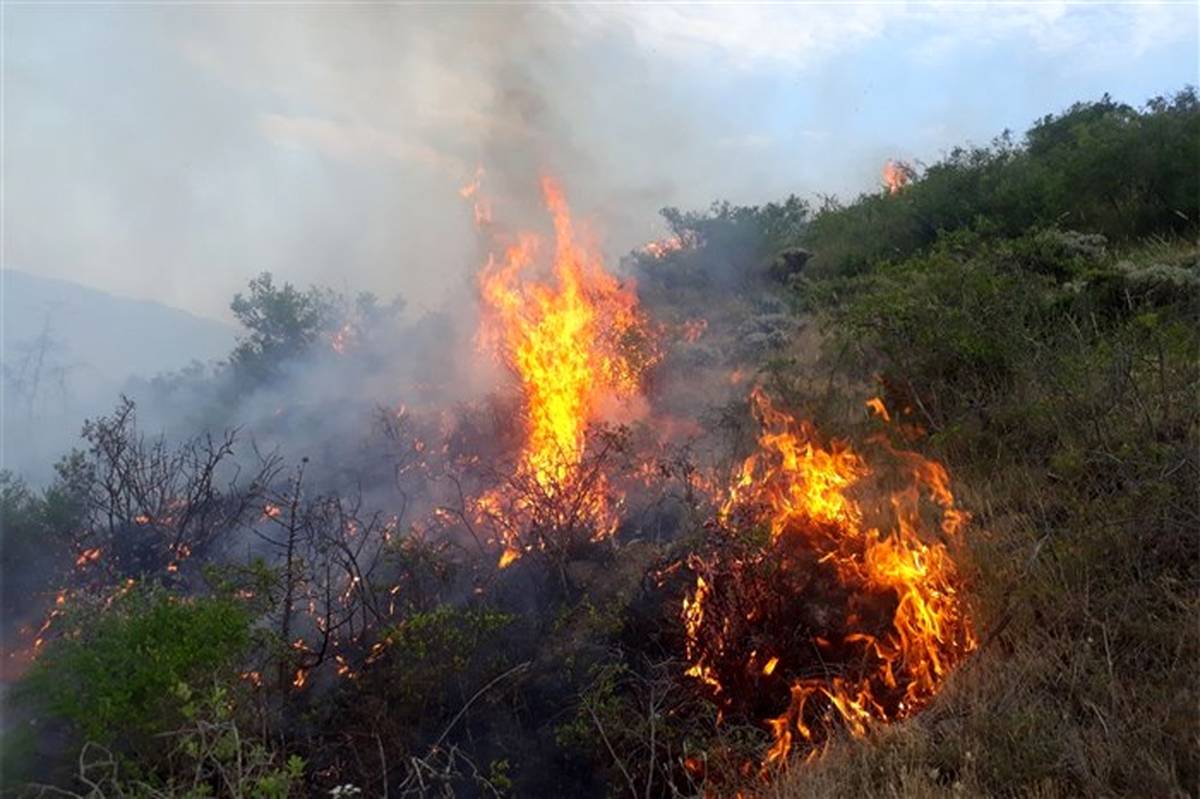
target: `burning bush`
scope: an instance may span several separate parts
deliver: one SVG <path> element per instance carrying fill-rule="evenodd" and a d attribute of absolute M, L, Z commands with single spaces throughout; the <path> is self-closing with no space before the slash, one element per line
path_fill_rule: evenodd
<path fill-rule="evenodd" d="M 602 444 L 600 456 L 588 451 L 588 430 L 606 404 L 638 395 L 643 374 L 659 357 L 635 292 L 606 271 L 599 255 L 582 244 L 559 186 L 547 178 L 541 187 L 554 222 L 555 238 L 551 283 L 530 278 L 542 242 L 532 234 L 521 234 L 501 259 L 491 258 L 479 281 L 485 310 L 481 341 L 493 349 L 518 380 L 523 397 L 522 418 L 525 437 L 520 459 L 511 479 L 479 499 L 479 520 L 490 522 L 503 549 L 499 564 L 505 567 L 528 550 L 546 549 L 546 529 L 567 531 L 586 527 L 593 541 L 611 536 L 617 525 L 613 492 L 600 465 L 612 442 Z"/>
<path fill-rule="evenodd" d="M 713 541 L 685 561 L 694 581 L 682 604 L 688 672 L 725 716 L 766 721 L 775 739 L 766 761 L 782 761 L 796 744 L 815 749 L 836 725 L 862 736 L 871 722 L 903 719 L 921 708 L 935 694 L 953 667 L 976 645 L 972 624 L 959 596 L 960 578 L 948 546 L 967 517 L 955 507 L 944 468 L 913 453 L 895 451 L 878 441 L 897 469 L 877 471 L 843 442 L 820 446 L 813 428 L 776 409 L 758 389 L 751 398 L 760 427 L 759 450 L 744 462 L 721 509 L 719 530 Z M 940 525 L 929 524 L 930 503 L 941 515 Z M 892 489 L 884 478 L 901 477 L 901 487 Z"/>

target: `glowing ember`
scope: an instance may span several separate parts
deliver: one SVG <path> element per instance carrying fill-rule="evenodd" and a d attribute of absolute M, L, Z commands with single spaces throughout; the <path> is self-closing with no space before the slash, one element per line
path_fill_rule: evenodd
<path fill-rule="evenodd" d="M 877 397 L 873 397 L 866 401 L 867 408 L 874 414 L 879 417 L 885 422 L 891 422 L 891 417 L 885 405 L 881 399 Z"/>
<path fill-rule="evenodd" d="M 498 569 L 504 569 L 520 558 L 521 554 L 520 550 L 510 546 L 504 549 L 498 563 Z"/>
<path fill-rule="evenodd" d="M 959 597 L 960 576 L 942 537 L 952 540 L 968 517 L 956 508 L 944 468 L 913 453 L 895 451 L 880 441 L 888 462 L 897 462 L 905 486 L 883 493 L 875 470 L 843 442 L 820 446 L 812 426 L 779 412 L 758 388 L 751 398 L 760 427 L 759 450 L 742 464 L 719 514 L 724 534 L 709 553 L 688 560 L 696 579 L 681 606 L 690 674 L 724 713 L 765 720 L 774 737 L 766 762 L 782 761 L 796 744 L 815 752 L 833 724 L 863 736 L 871 723 L 893 721 L 912 715 L 934 696 L 952 669 L 976 644 L 972 624 Z M 757 653 L 765 649 L 775 653 L 763 663 Z M 865 499 L 882 495 L 879 508 Z"/>
<path fill-rule="evenodd" d="M 352 323 L 346 322 L 330 335 L 330 346 L 333 351 L 339 355 L 345 355 L 347 351 L 352 345 L 357 335 L 357 331 Z"/>
<path fill-rule="evenodd" d="M 581 243 L 560 188 L 547 178 L 541 186 L 554 223 L 555 244 L 548 282 L 533 276 L 542 242 L 531 234 L 521 234 L 501 259 L 491 257 L 479 281 L 485 313 L 481 341 L 500 356 L 518 379 L 522 393 L 525 438 L 515 482 L 525 483 L 524 497 L 492 492 L 479 501 L 480 512 L 501 524 L 502 566 L 510 564 L 526 549 L 513 516 L 531 512 L 529 494 L 548 507 L 570 496 L 571 517 L 540 519 L 542 526 L 570 525 L 592 529 L 594 538 L 604 538 L 616 528 L 605 475 L 581 468 L 585 459 L 588 425 L 598 419 L 605 402 L 638 394 L 642 372 L 658 358 L 633 290 L 606 271 L 600 257 Z"/>
<path fill-rule="evenodd" d="M 659 240 L 650 242 L 642 246 L 641 251 L 653 258 L 658 259 L 666 257 L 670 253 L 682 250 L 684 246 L 683 240 L 677 236 L 670 236 Z"/>
<path fill-rule="evenodd" d="M 683 340 L 689 343 L 695 343 L 704 335 L 708 327 L 708 322 L 705 318 L 688 319 L 683 323 L 681 331 Z"/>
<path fill-rule="evenodd" d="M 101 555 L 101 548 L 90 548 L 83 551 L 76 559 L 75 563 L 76 567 L 83 567 L 90 563 L 99 559 Z"/>

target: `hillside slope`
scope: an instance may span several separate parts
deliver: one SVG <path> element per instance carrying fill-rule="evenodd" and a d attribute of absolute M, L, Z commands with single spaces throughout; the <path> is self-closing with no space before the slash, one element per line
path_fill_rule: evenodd
<path fill-rule="evenodd" d="M 206 361 L 226 356 L 234 344 L 234 327 L 153 302 L 125 298 L 77 284 L 7 269 L 0 276 L 3 283 L 3 345 L 0 355 L 4 376 L 6 445 L 3 466 L 21 471 L 41 469 L 64 449 L 67 438 L 73 439 L 82 418 L 109 407 L 123 384 L 133 375 L 146 376 L 182 368 L 193 360 Z M 27 434 L 29 422 L 36 420 L 41 428 L 36 437 Z"/>

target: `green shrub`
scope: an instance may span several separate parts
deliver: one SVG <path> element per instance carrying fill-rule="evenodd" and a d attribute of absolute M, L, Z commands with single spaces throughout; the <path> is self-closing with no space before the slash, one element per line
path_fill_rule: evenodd
<path fill-rule="evenodd" d="M 70 632 L 50 644 L 26 678 L 25 691 L 51 714 L 72 722 L 87 740 L 103 743 L 164 732 L 179 718 L 173 698 L 178 686 L 205 681 L 229 668 L 250 642 L 250 616 L 236 601 L 220 598 L 182 598 L 154 589 L 141 589 L 115 600 L 110 606 L 80 612 L 66 623 Z"/>
<path fill-rule="evenodd" d="M 433 709 L 438 709 L 449 700 L 448 693 L 455 680 L 472 669 L 485 668 L 489 648 L 497 643 L 496 635 L 513 621 L 512 615 L 490 608 L 459 608 L 449 605 L 440 605 L 429 611 L 415 613 L 403 622 L 383 631 L 382 638 L 388 648 L 391 667 L 388 677 L 388 695 L 397 702 L 396 712 L 404 713 L 411 712 L 415 719 Z"/>
<path fill-rule="evenodd" d="M 198 692 L 179 682 L 171 693 L 182 725 L 162 736 L 167 745 L 156 757 L 125 758 L 94 742 L 86 743 L 75 760 L 75 780 L 91 787 L 90 797 L 112 796 L 133 799 L 165 799 L 172 796 L 193 799 L 282 799 L 303 795 L 305 760 L 295 755 L 285 758 L 236 723 L 234 702 L 226 689 L 217 685 Z"/>

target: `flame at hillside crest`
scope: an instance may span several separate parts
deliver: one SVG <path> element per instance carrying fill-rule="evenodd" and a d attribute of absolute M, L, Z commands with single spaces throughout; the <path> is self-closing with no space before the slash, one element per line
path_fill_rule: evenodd
<path fill-rule="evenodd" d="M 532 233 L 520 233 L 500 258 L 490 257 L 479 281 L 484 310 L 480 341 L 498 355 L 518 380 L 523 400 L 524 442 L 515 477 L 550 508 L 558 498 L 575 495 L 569 503 L 571 518 L 537 519 L 541 526 L 587 527 L 596 541 L 614 533 L 617 519 L 605 473 L 583 469 L 588 428 L 608 400 L 637 396 L 643 372 L 657 358 L 655 346 L 633 290 L 605 270 L 601 257 L 580 240 L 561 189 L 551 178 L 542 180 L 542 191 L 553 222 L 555 239 L 547 281 L 535 274 L 544 243 Z M 480 510 L 498 524 L 504 550 L 499 563 L 502 568 L 514 562 L 530 544 L 522 539 L 522 523 L 513 516 L 536 515 L 542 508 L 529 508 L 530 500 L 499 489 L 481 497 Z"/>
<path fill-rule="evenodd" d="M 899 193 L 915 176 L 915 172 L 911 166 L 904 162 L 888 159 L 885 164 L 882 171 L 882 180 L 889 194 L 894 195 Z"/>
<path fill-rule="evenodd" d="M 766 696 L 778 696 L 783 713 L 764 719 L 774 738 L 765 762 L 783 762 L 797 744 L 815 755 L 835 723 L 860 737 L 871 723 L 910 717 L 934 696 L 952 669 L 977 645 L 973 627 L 959 594 L 961 578 L 947 546 L 967 521 L 967 515 L 956 508 L 945 468 L 914 453 L 893 450 L 880 440 L 903 481 L 902 487 L 883 493 L 888 525 L 868 523 L 876 509 L 864 506 L 867 489 L 883 485 L 869 463 L 844 442 L 821 446 L 811 425 L 776 409 L 759 388 L 750 397 L 761 428 L 758 451 L 743 462 L 719 511 L 721 526 L 732 539 L 748 530 L 762 529 L 767 542 L 753 546 L 734 545 L 688 561 L 696 579 L 682 606 L 688 671 L 721 709 L 754 713 Z M 868 405 L 878 413 L 883 405 L 876 400 Z"/>

